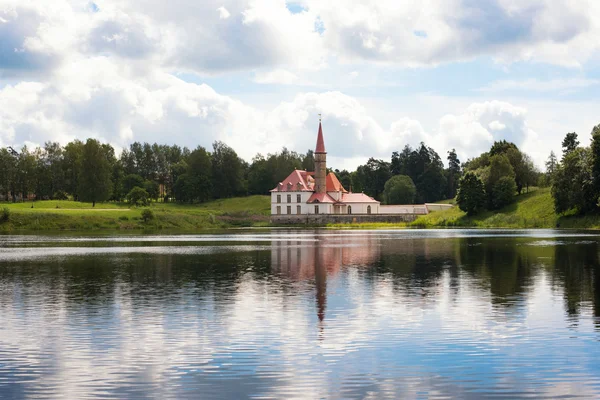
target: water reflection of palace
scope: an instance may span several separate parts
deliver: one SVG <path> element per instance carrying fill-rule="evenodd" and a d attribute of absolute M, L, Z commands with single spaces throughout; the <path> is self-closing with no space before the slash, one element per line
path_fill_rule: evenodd
<path fill-rule="evenodd" d="M 366 235 L 362 236 L 354 235 L 317 235 L 301 240 L 274 241 L 271 246 L 271 264 L 272 272 L 281 274 L 292 280 L 315 280 L 317 311 L 320 322 L 325 319 L 327 280 L 329 276 L 333 276 L 339 273 L 342 268 L 348 266 L 370 266 L 381 257 L 381 246 L 379 237 Z"/>

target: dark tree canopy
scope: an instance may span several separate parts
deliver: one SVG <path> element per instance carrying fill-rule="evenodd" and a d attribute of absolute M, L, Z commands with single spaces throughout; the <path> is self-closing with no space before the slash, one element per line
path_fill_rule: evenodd
<path fill-rule="evenodd" d="M 94 207 L 96 202 L 106 201 L 110 196 L 112 188 L 111 175 L 111 162 L 114 162 L 114 152 L 111 152 L 112 147 L 107 145 L 103 145 L 95 139 L 88 139 L 83 147 L 79 180 L 79 195 L 82 201 L 92 202 Z"/>
<path fill-rule="evenodd" d="M 579 145 L 578 137 L 577 133 L 573 132 L 569 133 L 567 133 L 562 143 L 563 153 L 563 157 L 565 156 L 576 149 Z"/>
<path fill-rule="evenodd" d="M 474 215 L 481 211 L 485 208 L 486 200 L 486 196 L 483 183 L 475 173 L 471 172 L 467 172 L 461 179 L 457 195 L 457 203 L 462 211 L 464 211 L 469 215 Z"/>
<path fill-rule="evenodd" d="M 416 188 L 411 178 L 406 175 L 395 175 L 385 183 L 383 195 L 383 200 L 387 205 L 408 204 L 413 204 L 416 196 Z"/>

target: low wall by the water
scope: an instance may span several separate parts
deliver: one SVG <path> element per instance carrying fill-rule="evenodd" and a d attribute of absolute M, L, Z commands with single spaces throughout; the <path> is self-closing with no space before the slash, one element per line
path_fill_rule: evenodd
<path fill-rule="evenodd" d="M 271 216 L 271 223 L 279 225 L 299 224 L 318 225 L 353 223 L 389 223 L 412 222 L 419 216 L 416 214 L 354 214 L 350 215 L 346 214 L 312 214 L 308 215 L 275 215 Z"/>

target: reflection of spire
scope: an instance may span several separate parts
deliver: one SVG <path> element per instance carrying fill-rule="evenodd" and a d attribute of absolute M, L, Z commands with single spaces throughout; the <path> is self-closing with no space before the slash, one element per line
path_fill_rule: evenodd
<path fill-rule="evenodd" d="M 325 317 L 326 301 L 327 270 L 321 259 L 321 249 L 318 243 L 315 252 L 314 264 L 315 272 L 316 298 L 317 308 L 317 312 L 320 323 L 321 321 L 322 323 Z"/>

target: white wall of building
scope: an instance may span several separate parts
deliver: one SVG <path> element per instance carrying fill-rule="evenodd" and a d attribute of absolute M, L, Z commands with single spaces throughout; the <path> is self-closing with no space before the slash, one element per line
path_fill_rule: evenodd
<path fill-rule="evenodd" d="M 370 214 L 379 214 L 380 212 L 380 208 L 381 206 L 377 203 L 349 203 L 348 202 L 347 207 L 351 207 L 351 214 L 369 214 L 368 209 L 369 205 L 371 207 L 371 211 Z"/>
<path fill-rule="evenodd" d="M 282 192 L 271 192 L 271 215 L 278 215 L 277 207 L 280 207 L 280 215 L 288 215 L 288 206 L 291 207 L 291 214 L 296 215 L 298 210 L 298 206 L 300 206 L 300 212 L 305 215 L 309 213 L 309 204 L 306 203 L 312 194 L 312 192 L 292 191 L 286 191 Z M 300 195 L 300 203 L 297 202 L 297 196 Z M 278 202 L 278 196 L 280 196 L 280 202 Z M 291 197 L 288 199 L 288 195 Z M 288 200 L 291 200 L 289 203 Z"/>
<path fill-rule="evenodd" d="M 383 214 L 428 214 L 427 208 L 422 204 L 418 205 L 384 205 L 380 206 L 380 213 Z"/>

